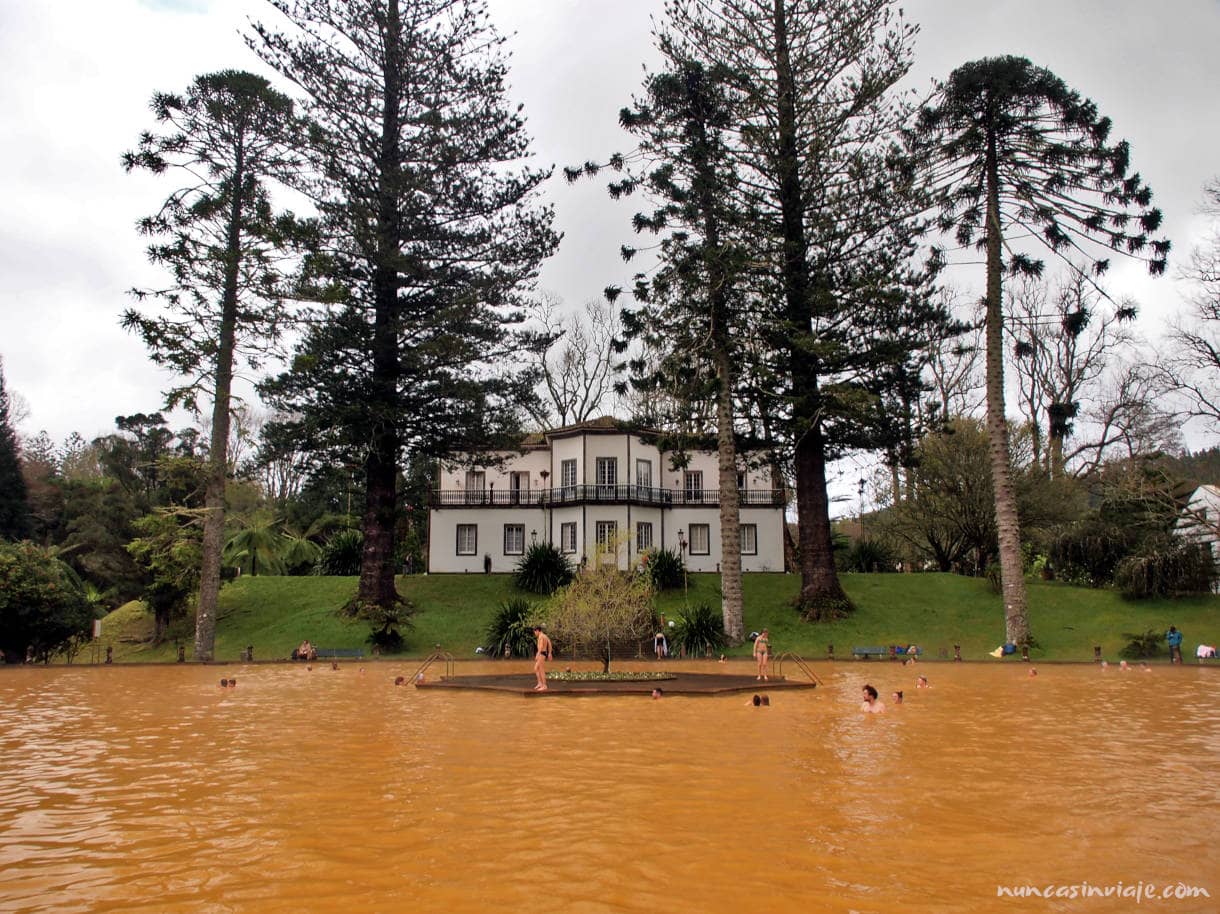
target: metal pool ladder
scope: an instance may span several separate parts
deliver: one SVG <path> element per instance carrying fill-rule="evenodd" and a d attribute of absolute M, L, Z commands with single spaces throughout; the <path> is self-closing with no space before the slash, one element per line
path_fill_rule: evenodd
<path fill-rule="evenodd" d="M 443 661 L 444 665 L 444 674 L 442 678 L 448 678 L 453 676 L 455 658 L 451 653 L 442 649 L 438 645 L 434 651 L 427 657 L 411 677 L 411 683 L 418 682 L 421 676 L 436 662 Z"/>
<path fill-rule="evenodd" d="M 823 685 L 822 681 L 813 671 L 806 661 L 799 655 L 791 651 L 787 651 L 782 653 L 776 658 L 775 665 L 777 675 L 783 676 L 783 664 L 786 659 L 791 661 L 816 685 Z"/>

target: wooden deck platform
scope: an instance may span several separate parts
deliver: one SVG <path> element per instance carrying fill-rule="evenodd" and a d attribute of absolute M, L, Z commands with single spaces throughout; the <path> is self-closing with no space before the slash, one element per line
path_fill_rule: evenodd
<path fill-rule="evenodd" d="M 654 688 L 661 688 L 666 696 L 683 695 L 709 695 L 746 692 L 774 692 L 787 690 L 816 688 L 816 682 L 774 677 L 761 682 L 748 675 L 714 674 L 675 671 L 663 680 L 629 681 L 549 681 L 547 691 L 534 691 L 535 677 L 531 674 L 453 676 L 416 682 L 416 688 L 479 690 L 516 694 L 527 697 L 604 695 L 611 694 L 650 695 Z"/>

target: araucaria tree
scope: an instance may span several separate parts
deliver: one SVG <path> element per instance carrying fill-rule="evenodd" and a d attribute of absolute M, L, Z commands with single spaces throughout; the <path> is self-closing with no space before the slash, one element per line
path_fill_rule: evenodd
<path fill-rule="evenodd" d="M 122 324 L 142 335 L 154 361 L 184 376 L 185 382 L 167 393 L 167 405 L 196 408 L 199 394 L 211 395 L 212 405 L 208 479 L 194 650 L 195 659 L 210 660 L 213 654 L 225 519 L 225 491 L 234 369 L 242 357 L 253 367 L 279 337 L 284 318 L 279 247 L 281 221 L 273 211 L 267 182 L 288 179 L 297 166 L 300 130 L 290 98 L 272 89 L 265 78 L 236 70 L 198 76 L 183 95 L 157 93 L 150 104 L 161 131 L 143 133 L 137 149 L 122 156 L 125 169 L 173 175 L 184 183 L 172 192 L 158 212 L 140 221 L 140 232 L 150 238 L 149 259 L 169 272 L 172 281 L 166 288 L 133 291 L 138 299 L 155 298 L 166 310 L 159 314 L 126 311 Z"/>
<path fill-rule="evenodd" d="M 1003 387 L 1003 274 L 1039 275 L 1043 265 L 1024 248 L 1037 241 L 1055 254 L 1070 255 L 1092 275 L 1101 275 L 1109 265 L 1111 251 L 1144 259 L 1153 275 L 1164 273 L 1170 242 L 1150 237 L 1161 226 L 1161 212 L 1151 206 L 1152 195 L 1138 174 L 1129 175 L 1129 147 L 1125 141 L 1109 141 L 1111 122 L 1055 75 L 1023 58 L 1009 56 L 975 61 L 956 69 L 921 112 L 911 145 L 935 195 L 941 230 L 953 233 L 960 247 L 979 246 L 986 254 L 986 326 L 987 420 L 999 542 L 1007 640 L 1025 644 L 1031 639 L 1023 574 L 1017 509 L 1010 464 Z"/>
<path fill-rule="evenodd" d="M 725 632 L 734 644 L 744 639 L 737 448 L 734 423 L 735 406 L 734 363 L 741 361 L 748 323 L 743 284 L 749 259 L 741 237 L 743 220 L 734 161 L 727 147 L 735 120 L 732 92 L 716 66 L 706 67 L 664 33 L 657 42 L 666 58 L 667 70 L 647 77 L 644 97 L 620 113 L 621 124 L 639 138 L 639 172 L 611 185 L 614 196 L 640 189 L 656 205 L 652 211 L 635 215 L 635 230 L 661 234 L 660 265 L 649 281 L 638 277 L 634 290 L 638 307 L 623 312 L 623 323 L 628 337 L 640 340 L 662 357 L 651 363 L 641 359 L 632 362 L 635 383 L 645 388 L 686 389 L 694 397 L 714 401 L 718 459 L 718 499 L 720 510 L 722 614 Z M 634 250 L 626 246 L 622 252 L 629 260 Z"/>
<path fill-rule="evenodd" d="M 291 370 L 266 388 L 278 405 L 303 417 L 299 427 L 304 443 L 363 463 L 366 483 L 363 560 L 355 606 L 389 607 L 399 600 L 394 586 L 396 483 L 404 452 L 421 458 L 485 444 L 489 433 L 513 426 L 521 399 L 530 395 L 533 378 L 509 373 L 523 340 L 511 331 L 541 261 L 557 244 L 550 210 L 535 204 L 535 191 L 550 172 L 531 167 L 523 117 L 505 102 L 506 61 L 480 0 L 350 0 L 271 0 L 293 27 L 287 34 L 259 24 L 250 42 L 263 59 L 301 89 L 312 125 L 308 150 L 317 178 L 303 187 L 319 209 L 318 242 L 307 262 L 306 290 L 327 307 L 318 313 Z"/>

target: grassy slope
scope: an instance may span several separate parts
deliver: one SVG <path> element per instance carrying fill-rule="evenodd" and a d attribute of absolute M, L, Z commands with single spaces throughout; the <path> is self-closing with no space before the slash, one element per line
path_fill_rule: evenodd
<path fill-rule="evenodd" d="M 775 651 L 793 650 L 809 658 L 825 657 L 827 644 L 834 643 L 836 656 L 847 657 L 853 646 L 913 642 L 924 646 L 925 656 L 936 657 L 940 648 L 961 644 L 964 658 L 977 660 L 1004 640 L 1001 602 L 984 581 L 944 574 L 892 575 L 844 574 L 843 583 L 858 608 L 847 620 L 814 626 L 800 622 L 789 605 L 799 582 L 794 575 L 758 574 L 745 576 L 746 631 L 769 627 Z M 223 588 L 216 646 L 217 659 L 236 659 L 245 645 L 253 645 L 256 659 L 284 658 L 305 637 L 323 647 L 367 647 L 368 625 L 339 618 L 334 611 L 355 593 L 356 578 L 260 577 L 241 578 Z M 1049 583 L 1030 584 L 1031 625 L 1041 647 L 1033 652 L 1034 658 L 1091 660 L 1093 644 L 1101 644 L 1105 656 L 1114 660 L 1125 641 L 1121 634 L 1177 625 L 1185 634 L 1184 648 L 1220 640 L 1220 597 L 1129 603 L 1111 591 L 1090 590 Z M 507 575 L 429 575 L 399 579 L 400 591 L 418 606 L 414 629 L 407 633 L 409 654 L 424 655 L 438 642 L 459 657 L 471 657 L 497 602 L 518 594 Z M 115 661 L 170 661 L 177 655 L 174 643 L 150 647 L 151 617 L 136 603 L 116 609 L 104 622 L 103 644 L 113 644 Z M 689 601 L 718 605 L 717 576 L 692 574 Z M 661 594 L 657 606 L 671 618 L 682 608 L 681 591 Z M 749 655 L 749 643 L 730 653 Z"/>

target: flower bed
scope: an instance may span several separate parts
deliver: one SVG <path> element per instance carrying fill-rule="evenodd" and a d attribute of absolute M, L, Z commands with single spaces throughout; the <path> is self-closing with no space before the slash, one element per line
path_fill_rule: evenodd
<path fill-rule="evenodd" d="M 546 679 L 556 681 L 654 681 L 668 680 L 674 678 L 672 674 L 658 671 L 612 671 L 608 673 L 599 671 L 563 671 L 559 672 L 548 672 Z"/>

